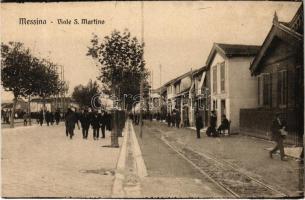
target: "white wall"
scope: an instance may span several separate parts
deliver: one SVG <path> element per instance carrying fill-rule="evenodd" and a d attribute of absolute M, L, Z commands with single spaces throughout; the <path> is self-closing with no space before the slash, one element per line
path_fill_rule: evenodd
<path fill-rule="evenodd" d="M 241 108 L 255 108 L 257 103 L 257 81 L 255 77 L 251 77 L 250 70 L 249 71 L 250 64 L 254 57 L 244 57 L 228 58 L 224 58 L 217 53 L 211 65 L 210 71 L 211 83 L 211 111 L 213 108 L 212 104 L 213 100 L 217 100 L 217 125 L 220 125 L 221 121 L 221 99 L 225 100 L 226 107 L 225 112 L 228 119 L 231 120 L 231 128 L 232 132 L 239 132 L 239 113 Z M 220 68 L 220 63 L 225 62 L 225 91 L 221 93 Z M 213 67 L 217 65 L 217 91 L 214 95 L 213 86 Z"/>
<path fill-rule="evenodd" d="M 253 57 L 239 57 L 235 58 L 231 58 L 228 63 L 229 73 L 229 88 L 230 112 L 231 126 L 233 130 L 239 131 L 239 113 L 241 108 L 255 108 L 257 104 L 257 81 L 256 77 L 252 77 L 249 68 Z"/>
<path fill-rule="evenodd" d="M 229 94 L 229 90 L 228 71 L 228 63 L 227 59 L 221 56 L 220 54 L 216 53 L 216 54 L 211 64 L 210 71 L 210 76 L 211 96 L 211 110 L 213 110 L 213 100 L 216 100 L 217 102 L 217 107 L 216 111 L 217 117 L 217 125 L 220 125 L 221 121 L 221 99 L 227 100 Z M 225 62 L 225 91 L 223 92 L 221 92 L 220 70 L 220 64 L 222 63 Z M 216 65 L 217 67 L 217 89 L 216 93 L 214 93 L 213 88 L 213 70 Z M 230 117 L 230 113 L 228 107 L 229 104 L 226 101 L 226 108 L 225 113 L 227 117 Z"/>

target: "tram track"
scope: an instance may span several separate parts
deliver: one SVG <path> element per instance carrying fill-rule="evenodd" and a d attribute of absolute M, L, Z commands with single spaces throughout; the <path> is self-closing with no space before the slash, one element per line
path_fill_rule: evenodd
<path fill-rule="evenodd" d="M 238 198 L 272 198 L 270 197 L 283 198 L 288 197 L 288 195 L 261 181 L 245 173 L 240 171 L 238 167 L 226 161 L 220 160 L 211 155 L 200 153 L 185 146 L 179 143 L 169 136 L 161 135 L 161 140 L 199 171 L 202 174 L 221 189 L 233 197 Z"/>

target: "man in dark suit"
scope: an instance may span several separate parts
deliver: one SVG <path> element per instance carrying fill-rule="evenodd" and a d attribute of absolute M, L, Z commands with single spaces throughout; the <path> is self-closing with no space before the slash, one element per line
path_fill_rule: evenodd
<path fill-rule="evenodd" d="M 88 132 L 90 124 L 90 114 L 89 114 L 87 109 L 84 109 L 80 116 L 80 121 L 82 129 L 83 139 L 87 139 L 88 136 Z"/>
<path fill-rule="evenodd" d="M 284 121 L 283 122 L 280 118 L 280 114 L 278 111 L 275 115 L 275 118 L 273 119 L 271 127 L 272 137 L 271 139 L 276 142 L 276 146 L 269 152 L 271 158 L 272 158 L 272 154 L 276 152 L 278 150 L 280 150 L 280 154 L 281 160 L 285 161 L 286 160 L 285 157 L 283 142 L 284 136 L 281 135 L 280 129 L 285 128 Z"/>
<path fill-rule="evenodd" d="M 107 113 L 104 111 L 102 111 L 100 118 L 100 125 L 102 134 L 102 138 L 105 138 L 105 132 L 107 120 L 107 115 L 106 117 Z"/>
<path fill-rule="evenodd" d="M 171 114 L 169 112 L 167 115 L 167 122 L 169 128 L 171 124 Z"/>
<path fill-rule="evenodd" d="M 217 118 L 216 112 L 214 111 L 212 111 L 210 117 L 210 125 L 209 129 L 210 128 L 209 132 L 212 134 L 210 135 L 215 137 L 219 135 L 218 134 L 216 130 Z"/>
<path fill-rule="evenodd" d="M 200 129 L 203 128 L 203 121 L 201 116 L 198 111 L 197 111 L 195 115 L 196 115 L 196 119 L 195 124 L 196 122 L 196 129 L 197 137 L 199 140 L 200 136 Z"/>
<path fill-rule="evenodd" d="M 60 113 L 59 109 L 57 109 L 54 115 L 56 123 L 56 125 L 58 125 L 60 120 Z"/>
<path fill-rule="evenodd" d="M 49 125 L 51 120 L 51 116 L 49 111 L 47 110 L 45 114 L 45 119 L 46 121 L 48 127 Z"/>
<path fill-rule="evenodd" d="M 91 118 L 91 125 L 93 129 L 93 138 L 94 140 L 98 140 L 99 139 L 99 135 L 100 121 L 100 117 L 97 111 L 94 111 Z"/>
<path fill-rule="evenodd" d="M 42 126 L 44 118 L 43 111 L 42 109 L 39 113 L 38 117 L 39 119 L 40 126 Z"/>
<path fill-rule="evenodd" d="M 78 118 L 75 112 L 70 108 L 69 107 L 65 116 L 66 135 L 68 136 L 69 134 L 71 140 L 74 135 L 75 124 L 77 124 L 79 130 Z"/>

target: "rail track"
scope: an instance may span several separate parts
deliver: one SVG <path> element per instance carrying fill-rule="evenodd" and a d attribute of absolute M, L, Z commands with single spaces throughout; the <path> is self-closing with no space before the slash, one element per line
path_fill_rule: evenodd
<path fill-rule="evenodd" d="M 289 196 L 282 192 L 267 184 L 260 181 L 255 178 L 248 175 L 240 171 L 237 167 L 233 165 L 228 162 L 217 159 L 211 155 L 203 154 L 190 149 L 174 140 L 174 139 L 164 135 L 162 135 L 161 140 L 198 170 L 207 178 L 221 189 L 226 192 L 231 196 L 237 198 L 269 198 L 273 197 L 278 198 L 284 198 Z"/>

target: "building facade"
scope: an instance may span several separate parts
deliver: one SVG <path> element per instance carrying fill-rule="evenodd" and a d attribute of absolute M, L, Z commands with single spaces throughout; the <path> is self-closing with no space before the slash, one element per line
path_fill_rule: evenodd
<path fill-rule="evenodd" d="M 257 89 L 256 94 L 256 108 L 252 109 L 241 109 L 241 125 L 244 130 L 253 134 L 257 134 L 268 137 L 272 120 L 276 112 L 280 112 L 283 119 L 287 122 L 288 138 L 298 144 L 303 136 L 304 128 L 304 89 L 303 38 L 303 7 L 302 5 L 291 21 L 287 23 L 278 21 L 278 18 L 275 12 L 272 26 L 260 50 L 254 60 L 250 68 L 252 76 L 256 78 Z"/>
<path fill-rule="evenodd" d="M 210 77 L 210 110 L 216 111 L 217 117 L 217 125 L 221 125 L 222 116 L 225 115 L 231 122 L 231 132 L 239 132 L 240 124 L 239 125 L 240 119 L 239 112 L 241 108 L 248 108 L 256 106 L 256 96 L 257 86 L 256 79 L 252 77 L 249 71 L 250 64 L 259 50 L 259 46 L 249 45 L 221 44 L 215 42 L 207 60 L 207 70 Z"/>

